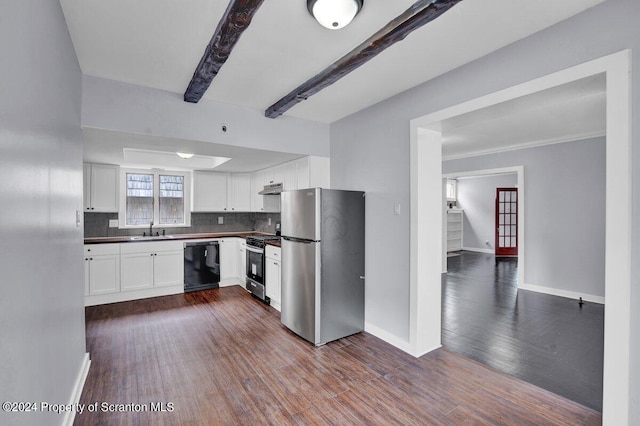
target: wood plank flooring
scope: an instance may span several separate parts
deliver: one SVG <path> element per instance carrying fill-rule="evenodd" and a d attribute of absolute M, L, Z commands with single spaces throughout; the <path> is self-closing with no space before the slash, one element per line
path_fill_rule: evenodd
<path fill-rule="evenodd" d="M 93 362 L 81 398 L 81 404 L 138 404 L 149 409 L 151 402 L 171 403 L 172 410 L 161 412 L 86 412 L 76 416 L 75 425 L 363 425 L 441 425 L 464 424 L 493 425 L 596 425 L 602 423 L 599 413 L 514 378 L 509 377 L 442 348 L 416 359 L 367 333 L 361 333 L 315 348 L 283 327 L 277 311 L 258 302 L 238 286 L 179 295 L 86 308 L 87 345 Z"/>
<path fill-rule="evenodd" d="M 467 252 L 462 251 L 460 256 L 448 258 L 448 273 L 444 279 L 442 295 L 442 341 L 444 347 L 503 372 L 556 393 L 598 411 L 602 410 L 604 328 L 604 305 L 586 302 L 581 308 L 576 300 L 517 289 L 517 258 L 497 258 L 491 254 Z"/>

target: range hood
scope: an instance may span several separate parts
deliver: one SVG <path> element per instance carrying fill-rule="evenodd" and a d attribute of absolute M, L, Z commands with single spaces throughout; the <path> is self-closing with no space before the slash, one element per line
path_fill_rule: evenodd
<path fill-rule="evenodd" d="M 260 195 L 279 195 L 283 190 L 283 184 L 281 183 L 273 183 L 275 184 L 271 184 L 265 185 L 263 190 L 258 193 Z"/>

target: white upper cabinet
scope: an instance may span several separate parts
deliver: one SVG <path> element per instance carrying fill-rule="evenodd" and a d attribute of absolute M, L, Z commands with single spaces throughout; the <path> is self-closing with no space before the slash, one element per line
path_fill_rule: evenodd
<path fill-rule="evenodd" d="M 193 174 L 193 198 L 192 211 L 197 212 L 222 212 L 228 210 L 227 202 L 228 194 L 228 174 L 224 173 L 208 172 L 195 171 Z"/>
<path fill-rule="evenodd" d="M 114 165 L 96 164 L 85 163 L 83 166 L 84 178 L 84 210 L 90 212 L 118 212 L 118 191 L 119 167 Z"/>
<path fill-rule="evenodd" d="M 229 211 L 243 212 L 247 212 L 251 211 L 252 186 L 251 181 L 251 174 L 247 173 L 236 173 L 229 176 L 228 199 L 227 207 Z"/>
<path fill-rule="evenodd" d="M 263 196 L 258 194 L 264 187 L 265 174 L 261 171 L 251 173 L 251 211 L 258 212 L 264 211 L 264 203 Z"/>
<path fill-rule="evenodd" d="M 297 170 L 296 163 L 297 162 L 293 161 L 284 164 L 280 166 L 282 169 L 281 173 L 282 175 L 283 190 L 285 191 L 289 190 L 293 190 L 298 188 L 297 183 L 297 178 L 296 174 Z"/>
<path fill-rule="evenodd" d="M 296 175 L 297 189 L 313 188 L 317 187 L 330 188 L 330 158 L 309 156 L 295 161 L 296 165 Z"/>

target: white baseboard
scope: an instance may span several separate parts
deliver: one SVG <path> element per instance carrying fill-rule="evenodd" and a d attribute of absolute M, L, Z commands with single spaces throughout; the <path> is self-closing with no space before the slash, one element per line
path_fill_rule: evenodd
<path fill-rule="evenodd" d="M 184 284 L 178 284 L 164 287 L 160 287 L 140 290 L 126 291 L 101 295 L 85 296 L 85 306 L 92 306 L 111 303 L 163 296 L 184 293 Z"/>
<path fill-rule="evenodd" d="M 367 322 L 365 322 L 365 331 L 396 347 L 405 352 L 413 356 L 416 356 L 413 349 L 408 341 L 401 339 L 385 330 L 378 327 Z"/>
<path fill-rule="evenodd" d="M 491 249 L 479 248 L 463 247 L 462 250 L 467 251 L 482 253 L 493 254 L 495 254 L 495 250 Z"/>
<path fill-rule="evenodd" d="M 564 290 L 552 288 L 529 284 L 518 284 L 518 289 L 526 290 L 573 299 L 578 300 L 582 296 L 583 301 L 601 304 L 605 304 L 605 297 L 598 296 L 587 294 Z"/>
<path fill-rule="evenodd" d="M 89 353 L 85 353 L 76 382 L 72 391 L 71 398 L 69 402 L 74 408 L 79 403 L 80 399 L 89 370 L 91 362 L 90 358 Z M 65 416 L 63 420 L 63 426 L 72 426 L 76 415 L 76 409 L 71 410 L 66 412 Z"/>

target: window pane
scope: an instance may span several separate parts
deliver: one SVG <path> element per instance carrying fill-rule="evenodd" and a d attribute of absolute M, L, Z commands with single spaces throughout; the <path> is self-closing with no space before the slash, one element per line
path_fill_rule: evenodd
<path fill-rule="evenodd" d="M 145 225 L 153 221 L 153 175 L 147 174 L 142 174 L 126 173 L 127 184 L 126 207 L 126 225 Z"/>
<path fill-rule="evenodd" d="M 159 175 L 159 198 L 160 220 L 159 224 L 184 224 L 184 176 L 177 176 Z"/>

